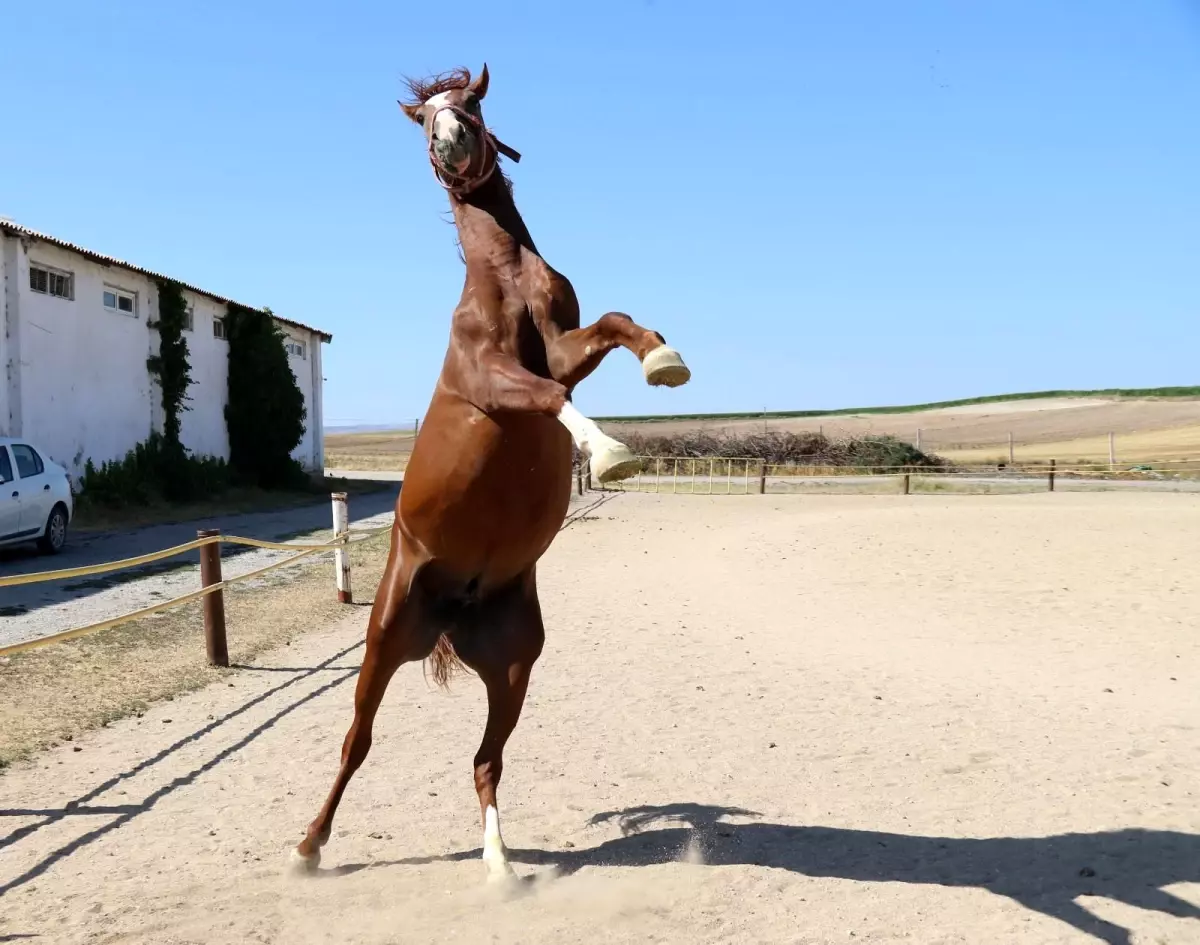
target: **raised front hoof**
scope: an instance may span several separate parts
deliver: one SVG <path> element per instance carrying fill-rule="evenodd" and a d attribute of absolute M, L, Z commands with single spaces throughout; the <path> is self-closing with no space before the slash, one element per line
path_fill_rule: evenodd
<path fill-rule="evenodd" d="M 316 873 L 321 860 L 321 853 L 319 849 L 308 855 L 303 854 L 298 848 L 293 848 L 290 853 L 288 867 L 288 872 L 293 875 L 301 876 Z"/>
<path fill-rule="evenodd" d="M 600 484 L 619 481 L 633 477 L 640 471 L 641 462 L 624 444 L 616 443 L 601 449 L 592 454 L 590 462 L 591 468 Z"/>
<path fill-rule="evenodd" d="M 647 383 L 653 386 L 677 387 L 686 383 L 691 378 L 691 372 L 675 349 L 662 345 L 650 351 L 641 362 Z"/>

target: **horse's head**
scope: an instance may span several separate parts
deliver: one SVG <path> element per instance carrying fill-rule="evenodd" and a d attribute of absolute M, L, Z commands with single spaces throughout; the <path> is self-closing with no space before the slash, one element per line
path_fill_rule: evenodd
<path fill-rule="evenodd" d="M 408 80 L 408 86 L 414 100 L 400 104 L 406 115 L 424 129 L 429 158 L 438 179 L 451 192 L 459 195 L 468 193 L 489 179 L 495 171 L 498 151 L 518 161 L 519 155 L 496 140 L 485 126 L 482 114 L 482 102 L 488 90 L 489 76 L 486 64 L 474 80 L 466 69 L 460 69 L 426 80 Z"/>

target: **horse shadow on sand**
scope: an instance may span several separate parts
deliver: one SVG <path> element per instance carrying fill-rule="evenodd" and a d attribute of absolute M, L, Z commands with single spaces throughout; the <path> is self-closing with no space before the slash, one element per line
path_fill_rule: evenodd
<path fill-rule="evenodd" d="M 682 803 L 600 813 L 588 822 L 593 825 L 616 821 L 623 835 L 592 848 L 555 851 L 510 849 L 512 862 L 553 868 L 560 876 L 588 867 L 639 867 L 678 860 L 682 851 L 699 849 L 705 865 L 746 865 L 785 870 L 810 877 L 983 888 L 1066 923 L 1110 945 L 1131 945 L 1131 931 L 1100 918 L 1076 902 L 1081 895 L 1102 897 L 1196 922 L 1200 941 L 1200 907 L 1161 888 L 1181 882 L 1200 882 L 1200 835 L 1140 829 L 1034 837 L 958 838 L 921 836 L 817 826 L 793 826 L 763 822 L 729 823 L 723 818 L 754 819 L 761 815 L 739 808 Z M 414 858 L 371 866 L 412 865 L 473 859 L 482 855 L 479 849 L 441 856 Z M 355 864 L 336 872 L 351 872 L 368 864 Z"/>

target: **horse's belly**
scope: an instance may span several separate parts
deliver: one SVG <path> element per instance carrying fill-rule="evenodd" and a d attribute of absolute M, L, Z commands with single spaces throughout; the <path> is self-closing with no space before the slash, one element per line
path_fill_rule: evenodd
<path fill-rule="evenodd" d="M 496 419 L 477 413 L 466 422 L 442 422 L 431 412 L 408 465 L 400 498 L 400 513 L 406 530 L 437 559 L 467 579 L 480 578 L 488 583 L 504 581 L 529 568 L 553 541 L 569 505 L 571 482 L 571 435 L 554 419 L 536 415 L 509 415 Z"/>

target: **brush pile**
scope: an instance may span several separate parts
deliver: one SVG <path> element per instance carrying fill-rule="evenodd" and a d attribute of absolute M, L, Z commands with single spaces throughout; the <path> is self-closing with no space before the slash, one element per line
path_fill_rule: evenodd
<path fill-rule="evenodd" d="M 945 459 L 922 451 L 911 444 L 891 436 L 830 437 L 821 433 L 751 432 L 732 434 L 695 430 L 660 436 L 648 435 L 620 429 L 620 424 L 607 425 L 606 432 L 622 441 L 638 456 L 657 458 L 731 458 L 757 460 L 771 466 L 796 466 L 882 468 L 945 469 L 950 465 Z"/>

